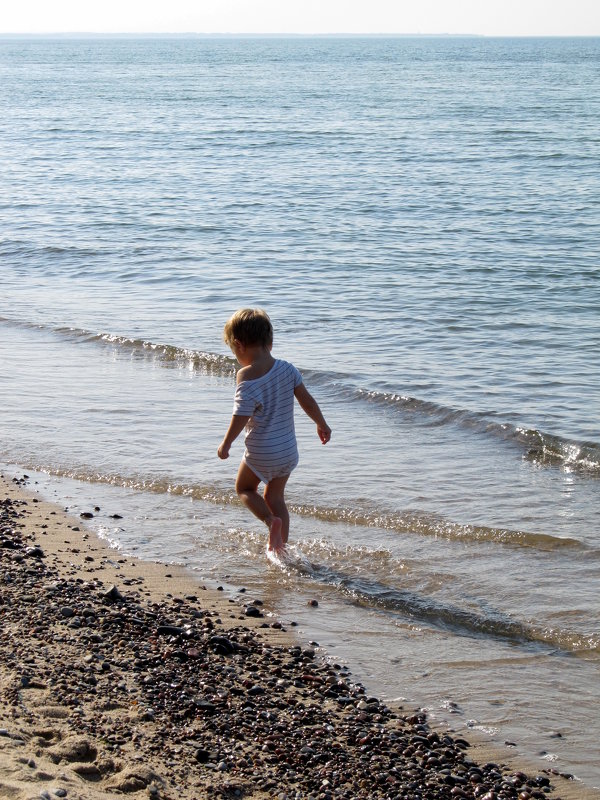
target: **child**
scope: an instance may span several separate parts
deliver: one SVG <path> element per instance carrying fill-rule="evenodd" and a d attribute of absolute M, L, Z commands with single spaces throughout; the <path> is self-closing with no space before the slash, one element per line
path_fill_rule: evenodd
<path fill-rule="evenodd" d="M 226 434 L 218 449 L 218 457 L 227 460 L 232 443 L 245 427 L 245 454 L 241 462 L 236 481 L 236 492 L 248 509 L 269 527 L 269 550 L 281 551 L 288 539 L 289 516 L 284 497 L 285 486 L 291 472 L 298 463 L 298 453 L 294 427 L 294 395 L 304 411 L 316 423 L 318 435 L 324 445 L 330 440 L 331 431 L 324 418 L 317 403 L 304 386 L 300 372 L 291 364 L 271 356 L 273 330 L 270 319 L 264 311 L 257 309 L 242 309 L 233 315 L 224 327 L 224 340 L 230 347 L 241 367 L 237 374 L 233 416 Z M 263 497 L 257 491 L 261 480 L 265 485 Z"/>

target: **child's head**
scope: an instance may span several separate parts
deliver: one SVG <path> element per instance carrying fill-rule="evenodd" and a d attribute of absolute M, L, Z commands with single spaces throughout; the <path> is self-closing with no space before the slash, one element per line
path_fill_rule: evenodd
<path fill-rule="evenodd" d="M 224 340 L 231 348 L 236 340 L 247 347 L 254 345 L 271 348 L 273 341 L 273 328 L 267 313 L 260 309 L 241 309 L 234 313 L 224 327 Z"/>

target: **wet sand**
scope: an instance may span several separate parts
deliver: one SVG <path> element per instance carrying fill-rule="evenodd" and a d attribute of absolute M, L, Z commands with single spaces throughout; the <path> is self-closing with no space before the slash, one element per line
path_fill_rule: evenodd
<path fill-rule="evenodd" d="M 367 798 L 449 798 L 591 800 L 600 794 L 550 770 L 533 772 L 484 746 L 432 728 L 419 709 L 387 706 L 371 696 L 344 665 L 328 663 L 295 636 L 291 622 L 276 620 L 256 597 L 242 595 L 244 603 L 202 585 L 186 571 L 121 556 L 61 509 L 32 495 L 22 475 L 1 477 L 0 526 L 0 797 L 20 799 L 65 797 L 75 800 L 96 800 L 122 797 L 191 800 L 210 798 L 270 798 L 320 800 Z"/>

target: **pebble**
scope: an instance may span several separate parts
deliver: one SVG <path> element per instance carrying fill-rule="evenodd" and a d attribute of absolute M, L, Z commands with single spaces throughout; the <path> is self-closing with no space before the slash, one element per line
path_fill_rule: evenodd
<path fill-rule="evenodd" d="M 184 636 L 186 632 L 184 628 L 180 626 L 172 625 L 159 625 L 157 629 L 157 634 L 160 636 L 166 636 L 179 637 Z"/>
<path fill-rule="evenodd" d="M 34 546 L 26 549 L 25 552 L 25 556 L 29 558 L 44 558 L 45 556 L 44 552 L 42 548 L 38 546 Z"/>
<path fill-rule="evenodd" d="M 126 596 L 115 585 L 105 588 L 98 580 L 60 577 L 46 559 L 7 560 L 12 554 L 23 555 L 28 547 L 14 521 L 19 508 L 0 503 L 0 531 L 10 530 L 10 547 L 0 546 L 0 556 L 8 565 L 9 579 L 2 582 L 2 618 L 15 634 L 0 641 L 0 658 L 13 675 L 12 687 L 0 698 L 1 709 L 20 706 L 23 688 L 41 684 L 49 688 L 57 717 L 48 717 L 44 753 L 103 790 L 105 786 L 121 786 L 117 793 L 143 790 L 152 798 L 177 796 L 184 774 L 202 787 L 201 796 L 242 797 L 260 793 L 283 800 L 482 800 L 536 800 L 552 793 L 547 773 L 532 778 L 492 763 L 477 765 L 468 759 L 469 741 L 431 730 L 424 711 L 402 714 L 369 695 L 342 664 L 329 664 L 316 653 L 317 641 L 309 647 L 276 645 L 267 632 L 244 626 L 244 617 L 263 617 L 261 600 L 249 601 L 224 630 L 217 613 L 203 608 L 196 595 L 151 600 L 130 580 Z M 42 790 L 40 798 L 68 797 L 66 789 Z M 61 649 L 44 646 L 50 629 Z M 6 745 L 17 745 L 8 728 L 0 728 L 0 737 L 12 738 Z M 164 773 L 160 778 L 150 773 L 148 764 L 158 764 Z M 60 725 L 64 738 L 57 742 L 52 731 Z M 78 619 L 78 628 L 55 624 Z"/>
<path fill-rule="evenodd" d="M 229 639 L 223 636 L 210 636 L 209 642 L 216 653 L 223 655 L 230 655 L 234 653 L 236 649 L 235 644 Z"/>
<path fill-rule="evenodd" d="M 107 590 L 103 592 L 101 596 L 105 602 L 113 602 L 119 600 L 124 600 L 123 596 L 115 585 L 111 585 Z"/>

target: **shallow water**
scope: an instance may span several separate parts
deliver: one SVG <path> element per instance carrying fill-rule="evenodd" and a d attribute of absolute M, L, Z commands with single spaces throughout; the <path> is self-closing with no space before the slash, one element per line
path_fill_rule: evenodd
<path fill-rule="evenodd" d="M 0 461 L 28 470 L 44 493 L 75 511 L 101 506 L 92 524 L 115 544 L 144 558 L 185 563 L 204 580 L 257 593 L 281 618 L 298 620 L 301 633 L 358 673 L 373 693 L 427 707 L 435 718 L 457 728 L 477 728 L 498 742 L 515 741 L 520 752 L 597 785 L 600 542 L 598 535 L 600 460 L 600 284 L 598 219 L 598 40 L 306 40 L 0 41 L 1 120 L 0 304 Z M 292 516 L 291 561 L 282 567 L 265 560 L 265 534 L 234 499 L 233 482 L 242 446 L 236 442 L 229 462 L 219 462 L 215 453 L 231 413 L 235 365 L 220 337 L 225 319 L 241 305 L 266 306 L 275 324 L 275 354 L 297 364 L 334 430 L 331 444 L 321 447 L 311 422 L 297 414 L 301 461 L 288 486 Z"/>

